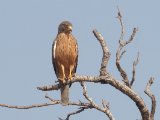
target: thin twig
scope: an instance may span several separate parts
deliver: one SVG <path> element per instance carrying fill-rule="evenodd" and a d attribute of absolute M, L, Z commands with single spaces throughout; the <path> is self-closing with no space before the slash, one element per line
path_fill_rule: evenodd
<path fill-rule="evenodd" d="M 102 104 L 105 109 L 108 108 L 106 109 L 110 109 L 109 101 L 108 103 L 107 101 L 102 99 Z"/>
<path fill-rule="evenodd" d="M 119 61 L 122 57 L 126 52 L 126 50 L 123 50 L 120 55 L 119 59 Z"/>
<path fill-rule="evenodd" d="M 73 115 L 83 112 L 85 109 L 88 109 L 88 107 L 80 107 L 79 110 L 76 111 L 68 114 L 66 119 L 64 120 L 69 120 L 70 116 Z"/>
<path fill-rule="evenodd" d="M 156 107 L 156 99 L 150 88 L 151 88 L 152 83 L 153 85 L 154 79 L 152 76 L 147 84 L 146 88 L 144 92 L 149 96 L 152 102 L 152 105 L 150 115 L 150 120 L 154 120 L 154 116 Z"/>
<path fill-rule="evenodd" d="M 45 97 L 46 98 L 50 100 L 52 102 L 56 101 L 54 99 L 50 97 L 46 94 Z"/>
<path fill-rule="evenodd" d="M 136 67 L 139 62 L 139 52 L 138 52 L 136 60 L 133 61 L 133 66 L 132 75 L 132 79 L 130 83 L 130 86 L 132 86 L 135 80 L 135 75 L 136 77 L 135 73 L 136 75 Z"/>
<path fill-rule="evenodd" d="M 25 106 L 17 106 L 6 104 L 0 104 L 1 107 L 13 108 L 18 109 L 27 109 L 34 108 L 47 106 L 59 104 L 59 101 L 57 101 L 50 103 L 46 103 L 36 104 Z"/>
<path fill-rule="evenodd" d="M 117 7 L 118 11 L 118 15 L 117 18 L 119 19 L 121 26 L 121 35 L 120 40 L 123 40 L 124 39 L 125 29 L 122 19 L 122 15 L 120 11 L 119 7 Z"/>
<path fill-rule="evenodd" d="M 86 103 L 79 101 L 77 102 L 69 102 L 68 105 L 78 106 L 83 107 L 87 107 L 91 104 L 87 103 Z M 55 100 L 49 96 L 47 95 L 45 95 L 45 98 L 49 99 L 51 102 L 59 101 L 60 104 L 60 100 Z"/>

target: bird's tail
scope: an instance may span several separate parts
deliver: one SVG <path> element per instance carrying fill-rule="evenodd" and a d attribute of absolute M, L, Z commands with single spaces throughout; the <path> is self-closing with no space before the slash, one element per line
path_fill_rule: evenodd
<path fill-rule="evenodd" d="M 66 85 L 62 87 L 61 90 L 61 104 L 65 106 L 68 105 L 69 101 L 69 85 Z"/>

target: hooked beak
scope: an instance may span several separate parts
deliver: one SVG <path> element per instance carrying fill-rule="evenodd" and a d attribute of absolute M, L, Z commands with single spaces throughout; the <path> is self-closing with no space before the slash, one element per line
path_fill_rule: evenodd
<path fill-rule="evenodd" d="M 71 33 L 72 31 L 72 26 L 69 26 L 68 28 Z"/>

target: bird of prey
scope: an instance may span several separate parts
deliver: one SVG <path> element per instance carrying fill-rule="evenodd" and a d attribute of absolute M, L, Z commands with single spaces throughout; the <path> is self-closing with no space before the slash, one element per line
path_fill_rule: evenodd
<path fill-rule="evenodd" d="M 74 75 L 75 75 L 77 66 L 78 58 L 78 49 L 77 42 L 75 38 L 72 34 L 72 24 L 68 21 L 64 21 L 59 25 L 58 29 L 58 33 L 53 43 L 52 48 L 52 61 L 55 73 L 58 79 L 58 80 L 62 87 L 61 88 L 61 104 L 63 105 L 67 105 L 69 101 L 69 85 L 65 85 L 64 83 L 71 80 Z"/>

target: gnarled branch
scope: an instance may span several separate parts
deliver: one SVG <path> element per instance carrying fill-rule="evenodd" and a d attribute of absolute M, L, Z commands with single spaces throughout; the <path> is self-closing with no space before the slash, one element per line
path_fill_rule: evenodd
<path fill-rule="evenodd" d="M 107 69 L 106 68 L 110 57 L 110 53 L 106 43 L 102 35 L 95 29 L 94 31 L 93 29 L 93 33 L 94 35 L 100 43 L 101 47 L 102 47 L 103 55 L 101 65 L 100 72 L 100 76 L 104 76 L 107 75 L 107 70 L 106 72 Z"/>

